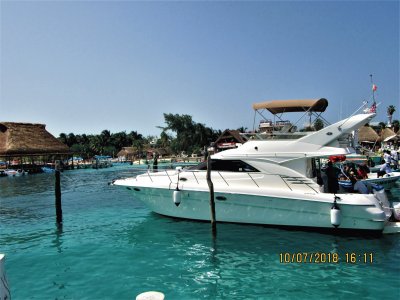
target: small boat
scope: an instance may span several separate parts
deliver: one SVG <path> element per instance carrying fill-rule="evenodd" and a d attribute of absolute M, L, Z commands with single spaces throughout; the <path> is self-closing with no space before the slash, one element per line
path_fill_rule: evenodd
<path fill-rule="evenodd" d="M 4 173 L 11 177 L 17 176 L 21 176 L 26 174 L 28 173 L 21 169 L 14 170 L 16 169 L 7 169 L 3 171 L 5 172 Z"/>
<path fill-rule="evenodd" d="M 383 186 L 387 190 L 388 190 L 395 186 L 397 181 L 400 179 L 400 172 L 391 172 L 382 176 L 377 173 L 372 171 L 371 167 L 367 168 L 371 171 L 367 175 L 368 178 L 362 179 L 360 180 L 368 186 L 375 185 L 373 184 Z M 366 162 L 362 155 L 350 155 L 345 157 L 344 164 L 351 163 L 357 168 L 363 165 L 366 166 Z M 351 184 L 349 180 L 342 180 L 338 182 L 342 187 L 347 188 L 351 187 Z M 343 166 L 342 164 L 340 170 Z M 343 175 L 344 173 L 342 169 Z"/>
<path fill-rule="evenodd" d="M 369 173 L 367 179 L 363 179 L 362 181 L 367 184 L 377 184 L 383 186 L 386 190 L 390 189 L 396 185 L 396 183 L 400 178 L 400 172 L 393 172 L 385 175 L 381 177 L 376 176 L 379 174 L 375 173 Z"/>
<path fill-rule="evenodd" d="M 54 173 L 55 171 L 56 170 L 50 167 L 44 166 L 45 167 L 41 167 L 41 168 L 44 174 L 45 173 Z"/>
<path fill-rule="evenodd" d="M 92 168 L 96 169 L 112 167 L 113 166 L 112 162 L 112 158 L 111 156 L 95 155 L 92 161 Z"/>

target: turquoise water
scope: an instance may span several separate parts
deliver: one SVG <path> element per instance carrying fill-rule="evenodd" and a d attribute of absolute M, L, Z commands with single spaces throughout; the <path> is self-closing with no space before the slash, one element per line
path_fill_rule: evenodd
<path fill-rule="evenodd" d="M 129 194 L 127 190 L 109 186 L 108 182 L 119 176 L 134 175 L 132 165 L 106 169 L 65 171 L 62 175 L 63 228 L 58 230 L 55 224 L 54 191 L 54 174 L 41 174 L 16 178 L 0 178 L 0 253 L 6 253 L 6 269 L 13 300 L 22 299 L 133 299 L 141 292 L 155 290 L 163 292 L 167 299 L 347 299 L 354 297 L 362 299 L 395 299 L 400 297 L 400 235 L 385 235 L 379 238 L 347 237 L 235 224 L 218 224 L 218 237 L 213 241 L 209 223 L 176 220 L 154 214 Z M 285 257 L 284 253 L 310 253 L 321 252 L 327 255 L 337 253 L 339 260 L 335 263 L 280 263 L 280 256 Z M 346 262 L 346 253 L 355 253 L 361 260 L 353 264 Z M 400 199 L 400 185 L 390 195 L 392 199 Z M 364 263 L 364 252 L 368 261 Z"/>

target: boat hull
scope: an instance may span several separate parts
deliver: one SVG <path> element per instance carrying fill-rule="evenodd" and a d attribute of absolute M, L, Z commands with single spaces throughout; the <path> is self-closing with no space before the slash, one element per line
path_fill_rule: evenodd
<path fill-rule="evenodd" d="M 331 223 L 331 210 L 334 196 L 330 194 L 332 201 L 319 201 L 315 199 L 302 199 L 298 197 L 290 198 L 262 195 L 255 195 L 232 193 L 223 193 L 215 192 L 216 221 L 224 222 L 297 227 L 308 227 L 330 229 L 336 229 Z M 185 190 L 179 190 L 180 205 L 174 204 L 174 189 L 169 189 L 142 187 L 128 187 L 136 198 L 144 203 L 153 211 L 159 214 L 172 217 L 204 221 L 210 221 L 210 195 L 207 191 Z M 339 203 L 342 219 L 339 229 L 358 230 L 382 231 L 385 225 L 386 219 L 384 212 L 373 204 L 348 205 Z"/>
<path fill-rule="evenodd" d="M 391 173 L 378 178 L 376 173 L 372 173 L 368 174 L 369 178 L 368 179 L 364 179 L 363 182 L 367 184 L 375 184 L 383 186 L 386 190 L 388 190 L 392 188 L 396 185 L 396 183 L 400 178 L 400 172 L 393 172 Z"/>

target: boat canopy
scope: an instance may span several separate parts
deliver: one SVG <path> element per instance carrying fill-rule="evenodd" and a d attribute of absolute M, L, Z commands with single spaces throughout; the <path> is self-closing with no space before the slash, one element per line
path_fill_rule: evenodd
<path fill-rule="evenodd" d="M 256 110 L 262 109 L 266 109 L 275 115 L 276 114 L 288 112 L 324 112 L 328 105 L 328 101 L 324 97 L 319 99 L 314 99 L 292 100 L 276 100 L 257 103 L 253 103 L 253 109 Z"/>

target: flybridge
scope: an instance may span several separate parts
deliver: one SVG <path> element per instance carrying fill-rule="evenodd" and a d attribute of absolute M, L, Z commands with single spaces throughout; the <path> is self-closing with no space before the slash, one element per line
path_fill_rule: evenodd
<path fill-rule="evenodd" d="M 316 140 L 315 136 L 323 137 L 324 145 L 343 148 L 354 146 L 352 143 L 353 139 L 352 132 L 371 120 L 375 114 L 371 113 L 366 113 L 352 116 L 333 125 L 333 126 L 320 115 L 326 110 L 329 101 L 323 97 L 318 99 L 286 100 L 276 100 L 257 103 L 252 104 L 255 111 L 254 124 L 256 119 L 257 114 L 263 117 L 259 124 L 258 129 L 254 129 L 252 133 L 242 133 L 243 138 L 247 140 L 296 140 L 300 139 L 304 142 L 315 144 L 319 144 L 321 141 Z M 296 113 L 303 112 L 302 116 L 293 124 L 289 121 L 282 119 L 283 114 L 289 112 Z M 304 129 L 299 131 L 297 125 L 300 120 L 307 117 L 309 118 Z M 267 120 L 263 115 L 263 111 L 269 111 L 273 116 L 274 120 Z M 324 135 L 315 133 L 322 130 L 326 131 Z M 316 123 L 317 120 L 322 121 L 319 128 Z M 352 127 L 351 130 L 343 130 L 348 127 Z M 355 126 L 350 125 L 356 122 Z M 363 119 L 368 119 L 364 123 Z"/>
<path fill-rule="evenodd" d="M 253 108 L 255 112 L 254 118 L 253 131 L 266 136 L 271 137 L 284 135 L 287 133 L 296 133 L 298 136 L 289 136 L 284 138 L 298 138 L 307 134 L 307 132 L 302 132 L 300 135 L 297 129 L 297 123 L 307 115 L 310 118 L 307 126 L 311 131 L 313 123 L 318 119 L 325 125 L 329 125 L 329 122 L 324 119 L 321 115 L 326 109 L 328 105 L 328 100 L 324 98 L 320 98 L 318 99 L 285 100 L 275 100 L 262 102 L 253 104 Z M 283 113 L 304 113 L 293 125 L 290 121 L 283 119 Z M 273 115 L 273 121 L 266 118 L 263 113 L 267 111 Z M 258 114 L 261 118 L 258 129 L 255 128 L 255 121 Z M 314 121 L 312 119 L 313 116 Z"/>
<path fill-rule="evenodd" d="M 369 122 L 376 114 L 358 114 L 330 125 L 318 131 L 310 132 L 306 135 L 295 139 L 278 139 L 277 136 L 270 138 L 251 139 L 242 146 L 236 149 L 224 151 L 218 154 L 224 157 L 239 157 L 243 156 L 248 157 L 255 157 L 270 156 L 279 157 L 283 156 L 304 157 L 308 157 L 327 156 L 337 154 L 348 154 L 354 152 L 351 136 L 352 131 L 356 130 L 363 125 Z M 295 134 L 286 134 L 289 136 Z M 259 136 L 262 137 L 261 133 Z"/>

